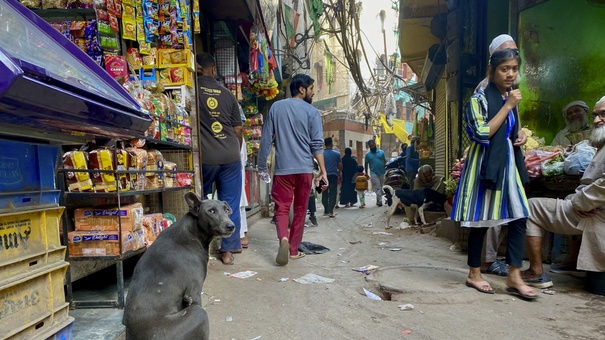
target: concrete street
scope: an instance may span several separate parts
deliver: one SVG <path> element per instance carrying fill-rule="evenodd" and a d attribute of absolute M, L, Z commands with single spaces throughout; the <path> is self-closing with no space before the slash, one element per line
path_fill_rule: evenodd
<path fill-rule="evenodd" d="M 493 295 L 480 293 L 464 285 L 467 270 L 465 254 L 451 248 L 452 244 L 449 240 L 420 232 L 420 228 L 398 229 L 404 215 L 393 216 L 391 230 L 384 229 L 385 207 L 377 208 L 371 195 L 366 209 L 338 208 L 336 218 L 322 217 L 322 210 L 318 211 L 319 228 L 305 228 L 304 240 L 328 247 L 329 252 L 293 260 L 285 267 L 276 267 L 275 258 L 278 244 L 274 226 L 268 218 L 262 218 L 249 228 L 250 247 L 236 256 L 235 264 L 227 266 L 215 259 L 210 261 L 204 289 L 204 299 L 211 324 L 211 339 L 478 339 L 605 339 L 605 298 L 584 292 L 582 279 L 567 275 L 549 274 L 555 283 L 553 295 L 541 293 L 537 302 L 526 302 L 505 293 L 505 277 L 484 275 L 498 292 Z M 101 328 L 124 329 L 119 322 L 121 311 L 115 310 L 104 311 L 95 317 L 96 321 L 78 322 L 86 319 L 87 310 L 75 310 L 74 336 L 86 334 L 84 328 L 93 329 L 101 336 Z M 335 280 L 331 283 L 300 284 L 293 280 L 310 273 Z M 253 277 L 240 279 L 227 276 L 245 270 L 257 272 Z M 380 267 L 369 275 L 352 269 L 368 265 Z M 365 296 L 363 288 L 387 300 L 377 301 Z M 400 310 L 399 305 L 411 304 L 414 309 Z M 87 334 L 86 340 L 111 339 L 115 337 L 96 338 Z M 389 235 L 374 234 L 381 232 L 393 233 Z"/>

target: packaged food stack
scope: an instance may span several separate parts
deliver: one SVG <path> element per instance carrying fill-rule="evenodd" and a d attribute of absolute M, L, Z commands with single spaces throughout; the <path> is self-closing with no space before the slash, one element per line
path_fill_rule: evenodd
<path fill-rule="evenodd" d="M 116 151 L 114 169 L 119 171 L 123 171 L 128 170 L 128 165 L 130 161 L 129 159 L 130 155 L 126 150 L 122 148 L 118 148 Z M 118 173 L 118 183 L 120 191 L 126 191 L 131 189 L 130 181 L 127 177 L 127 174 L 123 173 Z"/>
<path fill-rule="evenodd" d="M 145 233 L 143 229 L 143 208 L 141 203 L 137 203 L 120 207 L 82 208 L 74 210 L 75 231 L 68 233 L 69 252 L 70 256 L 99 256 L 120 255 L 120 242 L 122 246 L 122 253 L 139 249 L 145 246 Z"/>
<path fill-rule="evenodd" d="M 156 150 L 148 150 L 147 155 L 148 155 L 147 162 L 147 171 L 146 176 L 148 181 L 147 181 L 146 185 L 149 184 L 149 188 L 159 188 L 163 187 L 163 173 L 161 172 L 164 168 L 164 161 L 163 156 L 160 151 Z"/>
<path fill-rule="evenodd" d="M 133 146 L 126 148 L 127 151 L 132 155 L 134 155 L 134 159 L 135 160 L 131 159 L 131 165 L 130 170 L 139 170 L 143 171 L 147 169 L 148 154 L 146 150 L 142 148 L 144 140 L 142 144 L 135 142 Z M 143 173 L 138 175 L 132 175 L 131 180 L 131 187 L 135 190 L 143 190 L 146 188 L 145 183 L 145 177 Z M 138 148 L 137 145 L 142 145 Z"/>
<path fill-rule="evenodd" d="M 89 154 L 90 170 L 102 170 L 111 171 L 115 170 L 113 163 L 113 152 L 108 149 L 98 149 L 90 152 Z M 116 185 L 116 181 L 114 173 L 106 172 L 101 173 L 93 171 L 92 174 L 96 192 L 114 192 L 117 190 Z"/>
<path fill-rule="evenodd" d="M 94 191 L 93 183 L 88 172 L 67 172 L 66 175 L 67 188 L 69 192 L 90 192 Z M 88 170 L 88 153 L 81 151 L 71 151 L 63 154 L 63 168 L 67 169 Z"/>
<path fill-rule="evenodd" d="M 163 213 L 156 213 L 154 214 L 148 214 L 143 216 L 142 222 L 145 234 L 145 238 L 147 246 L 151 245 L 153 242 L 164 228 L 162 223 L 163 219 Z"/>
<path fill-rule="evenodd" d="M 172 187 L 179 186 L 176 184 L 178 184 L 175 180 L 176 178 L 177 164 L 172 162 L 166 161 L 164 163 L 164 170 L 166 171 L 164 174 L 164 186 L 167 187 Z"/>

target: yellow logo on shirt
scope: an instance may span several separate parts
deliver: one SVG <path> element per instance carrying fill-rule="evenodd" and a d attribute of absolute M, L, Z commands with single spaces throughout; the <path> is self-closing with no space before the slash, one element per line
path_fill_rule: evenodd
<path fill-rule="evenodd" d="M 207 99 L 207 105 L 209 109 L 213 110 L 217 108 L 218 106 L 218 100 L 215 98 L 210 97 L 210 98 Z"/>
<path fill-rule="evenodd" d="M 214 122 L 213 124 L 212 122 L 211 128 L 214 133 L 218 133 L 222 131 L 223 129 L 223 127 L 221 123 L 219 122 Z"/>

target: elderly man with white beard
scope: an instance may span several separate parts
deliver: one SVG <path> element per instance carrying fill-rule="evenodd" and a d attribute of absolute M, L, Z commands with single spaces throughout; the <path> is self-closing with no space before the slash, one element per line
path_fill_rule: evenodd
<path fill-rule="evenodd" d="M 568 134 L 585 131 L 589 131 L 591 127 L 588 123 L 587 119 L 588 113 L 588 106 L 584 101 L 579 100 L 571 102 L 564 107 L 562 111 L 566 122 L 566 127 L 559 131 L 551 143 L 554 147 L 555 145 L 568 146 L 573 144 L 567 136 Z"/>
<path fill-rule="evenodd" d="M 568 196 L 564 199 L 540 198 L 529 199 L 530 216 L 527 222 L 526 240 L 528 257 L 530 262 L 530 267 L 521 273 L 526 284 L 539 288 L 545 288 L 550 287 L 554 284 L 543 270 L 541 249 L 543 235 L 548 231 L 559 234 L 568 235 L 582 235 L 582 241 L 576 269 L 594 272 L 605 272 L 605 147 L 605 95 L 596 103 L 592 114 L 594 127 L 590 139 L 591 144 L 598 149 L 597 153 L 583 175 L 575 193 Z"/>

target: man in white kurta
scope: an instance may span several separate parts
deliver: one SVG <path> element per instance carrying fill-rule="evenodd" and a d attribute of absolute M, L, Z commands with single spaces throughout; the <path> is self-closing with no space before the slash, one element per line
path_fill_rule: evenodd
<path fill-rule="evenodd" d="M 542 238 L 546 231 L 567 235 L 582 235 L 582 242 L 577 264 L 577 269 L 596 272 L 605 272 L 605 147 L 605 96 L 597 102 L 593 111 L 593 122 L 594 128 L 589 141 L 599 150 L 586 170 L 575 193 L 570 195 L 564 199 L 538 198 L 529 199 L 530 215 L 527 225 L 527 250 L 530 263 L 530 268 L 522 273 L 524 280 L 530 285 L 540 288 L 546 288 L 553 285 L 547 275 L 543 272 L 541 252 Z"/>

